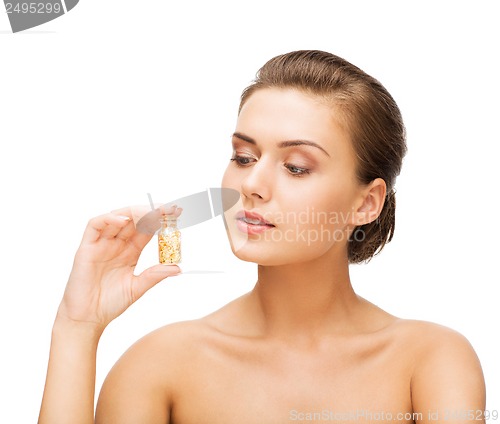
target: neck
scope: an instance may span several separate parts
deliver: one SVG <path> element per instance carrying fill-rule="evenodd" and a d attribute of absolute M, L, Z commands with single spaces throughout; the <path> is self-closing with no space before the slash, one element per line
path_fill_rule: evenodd
<path fill-rule="evenodd" d="M 261 319 L 261 329 L 267 336 L 276 336 L 280 338 L 306 338 L 310 340 L 327 333 L 344 331 L 347 327 L 349 315 L 360 302 L 351 285 L 347 257 L 332 258 L 326 255 L 311 262 L 276 266 L 258 266 L 258 280 L 250 295 L 253 305 Z"/>

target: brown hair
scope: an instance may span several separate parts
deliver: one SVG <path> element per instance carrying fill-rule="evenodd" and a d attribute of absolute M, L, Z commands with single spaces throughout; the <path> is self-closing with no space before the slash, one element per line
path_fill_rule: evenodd
<path fill-rule="evenodd" d="M 259 70 L 253 83 L 242 92 L 240 110 L 248 98 L 257 90 L 264 88 L 291 88 L 298 89 L 308 94 L 318 96 L 335 105 L 341 113 L 341 122 L 348 130 L 357 159 L 357 176 L 360 183 L 367 184 L 377 178 L 382 178 L 387 184 L 387 193 L 383 208 L 377 220 L 355 228 L 348 242 L 348 252 L 349 262 L 354 263 L 368 261 L 393 239 L 395 224 L 395 210 L 396 206 L 394 184 L 402 166 L 402 160 L 406 153 L 406 133 L 400 110 L 391 95 L 378 81 L 347 61 L 330 53 L 314 50 L 301 50 L 278 56 L 270 60 Z"/>

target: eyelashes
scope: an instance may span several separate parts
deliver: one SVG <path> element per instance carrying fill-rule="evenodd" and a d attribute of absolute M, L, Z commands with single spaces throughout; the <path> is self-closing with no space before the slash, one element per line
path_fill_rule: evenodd
<path fill-rule="evenodd" d="M 284 165 L 289 171 L 293 176 L 301 176 L 309 174 L 311 172 L 310 170 L 306 168 L 300 167 L 290 164 L 285 163 Z"/>
<path fill-rule="evenodd" d="M 301 167 L 288 163 L 284 163 L 283 165 L 287 170 L 290 175 L 294 177 L 302 177 L 306 175 L 311 173 L 311 170 L 307 168 Z M 236 155 L 236 154 L 229 160 L 231 161 L 241 168 L 247 167 L 258 160 L 254 159 L 256 158 L 251 157 Z"/>
<path fill-rule="evenodd" d="M 234 155 L 233 156 L 230 160 L 234 162 L 237 166 L 242 167 L 244 167 L 250 164 L 252 160 L 253 161 L 257 161 L 254 159 L 249 157 Z"/>

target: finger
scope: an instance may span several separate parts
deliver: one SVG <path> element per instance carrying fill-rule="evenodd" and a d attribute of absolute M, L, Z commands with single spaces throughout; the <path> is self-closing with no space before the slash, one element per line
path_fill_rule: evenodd
<path fill-rule="evenodd" d="M 116 237 L 120 233 L 126 229 L 131 230 L 134 232 L 134 226 L 132 220 L 128 216 L 118 215 L 121 220 L 125 222 L 124 226 L 120 221 L 118 226 L 114 223 L 107 226 L 101 231 L 101 238 L 112 239 Z"/>
<path fill-rule="evenodd" d="M 123 240 L 126 241 L 131 238 L 135 234 L 136 230 L 134 223 L 132 221 L 128 221 L 130 222 L 118 232 L 115 236 L 115 237 Z"/>
<path fill-rule="evenodd" d="M 82 239 L 82 243 L 91 243 L 96 241 L 102 236 L 103 232 L 107 229 L 108 233 L 110 234 L 114 232 L 118 233 L 123 227 L 127 225 L 130 220 L 129 216 L 116 215 L 112 213 L 108 213 L 91 219 L 88 223 L 86 228 Z M 108 229 L 108 227 L 113 227 Z"/>
<path fill-rule="evenodd" d="M 140 237 L 140 243 L 137 243 L 139 248 L 142 248 L 148 242 L 159 227 L 159 217 L 157 223 L 155 218 L 156 216 L 161 217 L 161 216 L 156 209 L 154 215 L 150 205 L 135 205 L 133 206 L 129 206 L 122 208 L 113 210 L 112 213 L 118 215 L 127 216 L 131 219 L 131 223 L 123 228 L 115 236 L 120 239 L 127 240 L 133 237 L 136 231 L 137 231 L 147 234 L 147 237 Z M 140 223 L 138 227 L 136 225 Z"/>
<path fill-rule="evenodd" d="M 114 215 L 127 216 L 133 221 L 134 226 L 130 225 L 125 226 L 117 233 L 108 232 L 105 236 L 114 236 L 124 240 L 131 240 L 140 251 L 141 251 L 160 227 L 161 217 L 164 215 L 170 215 L 175 214 L 180 215 L 182 209 L 175 206 L 177 205 L 161 204 L 155 204 L 156 208 L 152 210 L 150 205 L 141 205 L 129 206 L 111 211 Z"/>
<path fill-rule="evenodd" d="M 160 205 L 157 209 L 159 209 L 162 215 L 170 215 L 175 214 L 176 208 L 177 210 L 177 205 L 173 205 L 165 204 L 164 205 Z"/>
<path fill-rule="evenodd" d="M 181 272 L 180 268 L 175 265 L 156 265 L 149 268 L 144 271 L 139 275 L 136 278 L 133 289 L 133 295 L 134 301 L 141 297 L 143 294 L 164 279 L 168 277 L 172 277 L 180 274 Z"/>
<path fill-rule="evenodd" d="M 181 214 L 183 210 L 183 208 L 177 207 L 173 214 L 177 219 Z"/>
<path fill-rule="evenodd" d="M 127 216 L 131 218 L 134 223 L 137 223 L 141 218 L 152 210 L 149 205 L 132 205 L 134 206 L 129 206 L 118 209 L 111 211 L 113 214 Z"/>
<path fill-rule="evenodd" d="M 136 229 L 137 231 L 133 238 L 140 248 L 141 247 L 145 246 L 160 227 L 161 219 L 163 215 L 173 215 L 177 208 L 175 205 L 166 206 L 168 205 L 163 205 L 153 210 L 151 210 L 140 218 L 136 225 Z"/>
<path fill-rule="evenodd" d="M 136 225 L 144 216 L 148 215 L 148 217 L 157 216 L 159 220 L 162 215 L 175 215 L 177 218 L 181 213 L 183 209 L 176 206 L 178 205 L 156 203 L 152 205 L 139 205 L 129 206 L 111 211 L 113 213 L 118 215 L 129 216 L 133 221 Z M 151 212 L 155 212 L 155 214 L 151 216 Z"/>

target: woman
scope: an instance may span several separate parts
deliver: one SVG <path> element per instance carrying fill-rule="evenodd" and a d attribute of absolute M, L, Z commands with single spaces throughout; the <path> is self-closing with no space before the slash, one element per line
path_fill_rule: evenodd
<path fill-rule="evenodd" d="M 233 143 L 233 153 L 221 186 L 240 191 L 242 208 L 231 209 L 224 217 L 233 252 L 239 259 L 258 263 L 258 280 L 253 290 L 204 318 L 168 325 L 144 337 L 127 351 L 110 372 L 102 388 L 95 417 L 98 424 L 286 423 L 291 421 L 390 422 L 484 422 L 485 390 L 479 359 L 466 339 L 454 331 L 431 323 L 399 319 L 354 294 L 349 277 L 349 263 L 367 261 L 392 239 L 395 219 L 394 185 L 406 150 L 404 126 L 396 103 L 380 83 L 341 58 L 321 51 L 298 51 L 273 58 L 261 69 L 255 82 L 243 92 Z M 39 423 L 94 423 L 95 356 L 99 338 L 107 324 L 159 281 L 181 272 L 177 266 L 155 266 L 134 277 L 133 271 L 140 254 L 152 236 L 137 231 L 131 209 L 123 209 L 92 219 L 84 234 L 54 326 L 47 379 Z M 179 214 L 175 207 L 163 213 Z"/>

